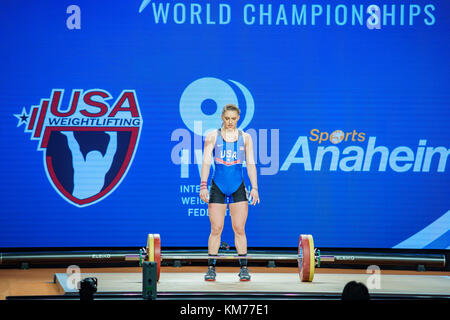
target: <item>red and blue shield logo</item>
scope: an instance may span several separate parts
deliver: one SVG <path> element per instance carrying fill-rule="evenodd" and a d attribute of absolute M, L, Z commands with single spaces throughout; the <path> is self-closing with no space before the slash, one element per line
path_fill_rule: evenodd
<path fill-rule="evenodd" d="M 65 110 L 61 112 L 61 103 L 64 93 L 63 89 L 54 89 L 49 100 L 42 99 L 39 106 L 33 106 L 28 114 L 24 109 L 19 118 L 19 125 L 25 122 L 25 132 L 31 132 L 31 140 L 40 140 L 38 149 L 44 152 L 44 165 L 49 181 L 60 196 L 73 205 L 83 207 L 94 204 L 106 198 L 116 189 L 127 174 L 136 152 L 142 127 L 142 119 L 136 95 L 133 90 L 124 90 L 111 106 L 106 101 L 113 98 L 109 92 L 97 89 L 84 92 L 80 90 L 73 90 L 69 105 Z"/>

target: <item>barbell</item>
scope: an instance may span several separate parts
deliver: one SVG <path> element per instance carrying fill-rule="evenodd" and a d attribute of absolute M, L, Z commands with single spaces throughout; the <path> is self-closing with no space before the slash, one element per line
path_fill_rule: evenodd
<path fill-rule="evenodd" d="M 147 238 L 147 247 L 140 250 L 139 255 L 127 255 L 126 260 L 135 260 L 139 259 L 139 263 L 141 266 L 143 261 L 157 262 L 157 281 L 159 281 L 161 265 L 161 260 L 204 260 L 212 258 L 218 260 L 236 260 L 240 259 L 255 260 L 298 260 L 298 271 L 301 282 L 312 282 L 316 266 L 320 266 L 320 250 L 314 248 L 314 243 L 312 235 L 306 234 L 299 235 L 298 250 L 298 254 L 269 256 L 259 255 L 248 255 L 244 256 L 232 255 L 227 254 L 223 255 L 211 256 L 203 254 L 177 255 L 163 255 L 161 251 L 161 239 L 159 234 L 149 234 Z"/>

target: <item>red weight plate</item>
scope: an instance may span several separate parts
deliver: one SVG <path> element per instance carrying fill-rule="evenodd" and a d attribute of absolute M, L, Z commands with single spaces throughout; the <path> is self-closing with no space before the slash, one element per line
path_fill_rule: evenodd
<path fill-rule="evenodd" d="M 300 280 L 303 282 L 308 282 L 310 278 L 310 263 L 311 255 L 309 242 L 308 237 L 307 235 L 300 235 L 299 237 L 298 254 L 298 264 Z"/>
<path fill-rule="evenodd" d="M 154 234 L 154 258 L 157 263 L 157 280 L 158 282 L 160 277 L 161 261 L 161 244 L 160 235 L 158 234 Z"/>

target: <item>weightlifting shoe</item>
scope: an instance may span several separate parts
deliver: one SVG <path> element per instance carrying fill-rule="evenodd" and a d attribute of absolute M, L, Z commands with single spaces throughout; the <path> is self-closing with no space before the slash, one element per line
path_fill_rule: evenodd
<path fill-rule="evenodd" d="M 240 281 L 250 281 L 251 277 L 249 273 L 248 267 L 244 266 L 240 268 L 239 277 Z"/>
<path fill-rule="evenodd" d="M 209 266 L 207 272 L 204 277 L 205 281 L 215 281 L 216 279 L 216 274 L 215 267 L 213 266 Z"/>

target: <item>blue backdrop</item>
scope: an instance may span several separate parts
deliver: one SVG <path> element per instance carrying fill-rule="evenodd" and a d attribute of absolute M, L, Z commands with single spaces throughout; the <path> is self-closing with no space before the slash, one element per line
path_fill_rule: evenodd
<path fill-rule="evenodd" d="M 210 228 L 206 204 L 199 200 L 199 162 L 205 131 L 220 126 L 220 111 L 225 103 L 234 102 L 242 109 L 239 127 L 253 136 L 261 204 L 250 208 L 246 229 L 249 247 L 296 247 L 299 233 L 313 233 L 317 247 L 416 248 L 450 248 L 449 145 L 448 131 L 450 87 L 449 82 L 450 45 L 448 39 L 450 3 L 446 1 L 368 1 L 220 1 L 75 1 L 20 1 L 4 0 L 0 3 L 0 98 L 0 141 L 2 148 L 0 171 L 0 247 L 144 246 L 147 233 L 161 233 L 163 246 L 206 246 Z M 222 239 L 233 245 L 233 234 L 228 214 Z"/>

